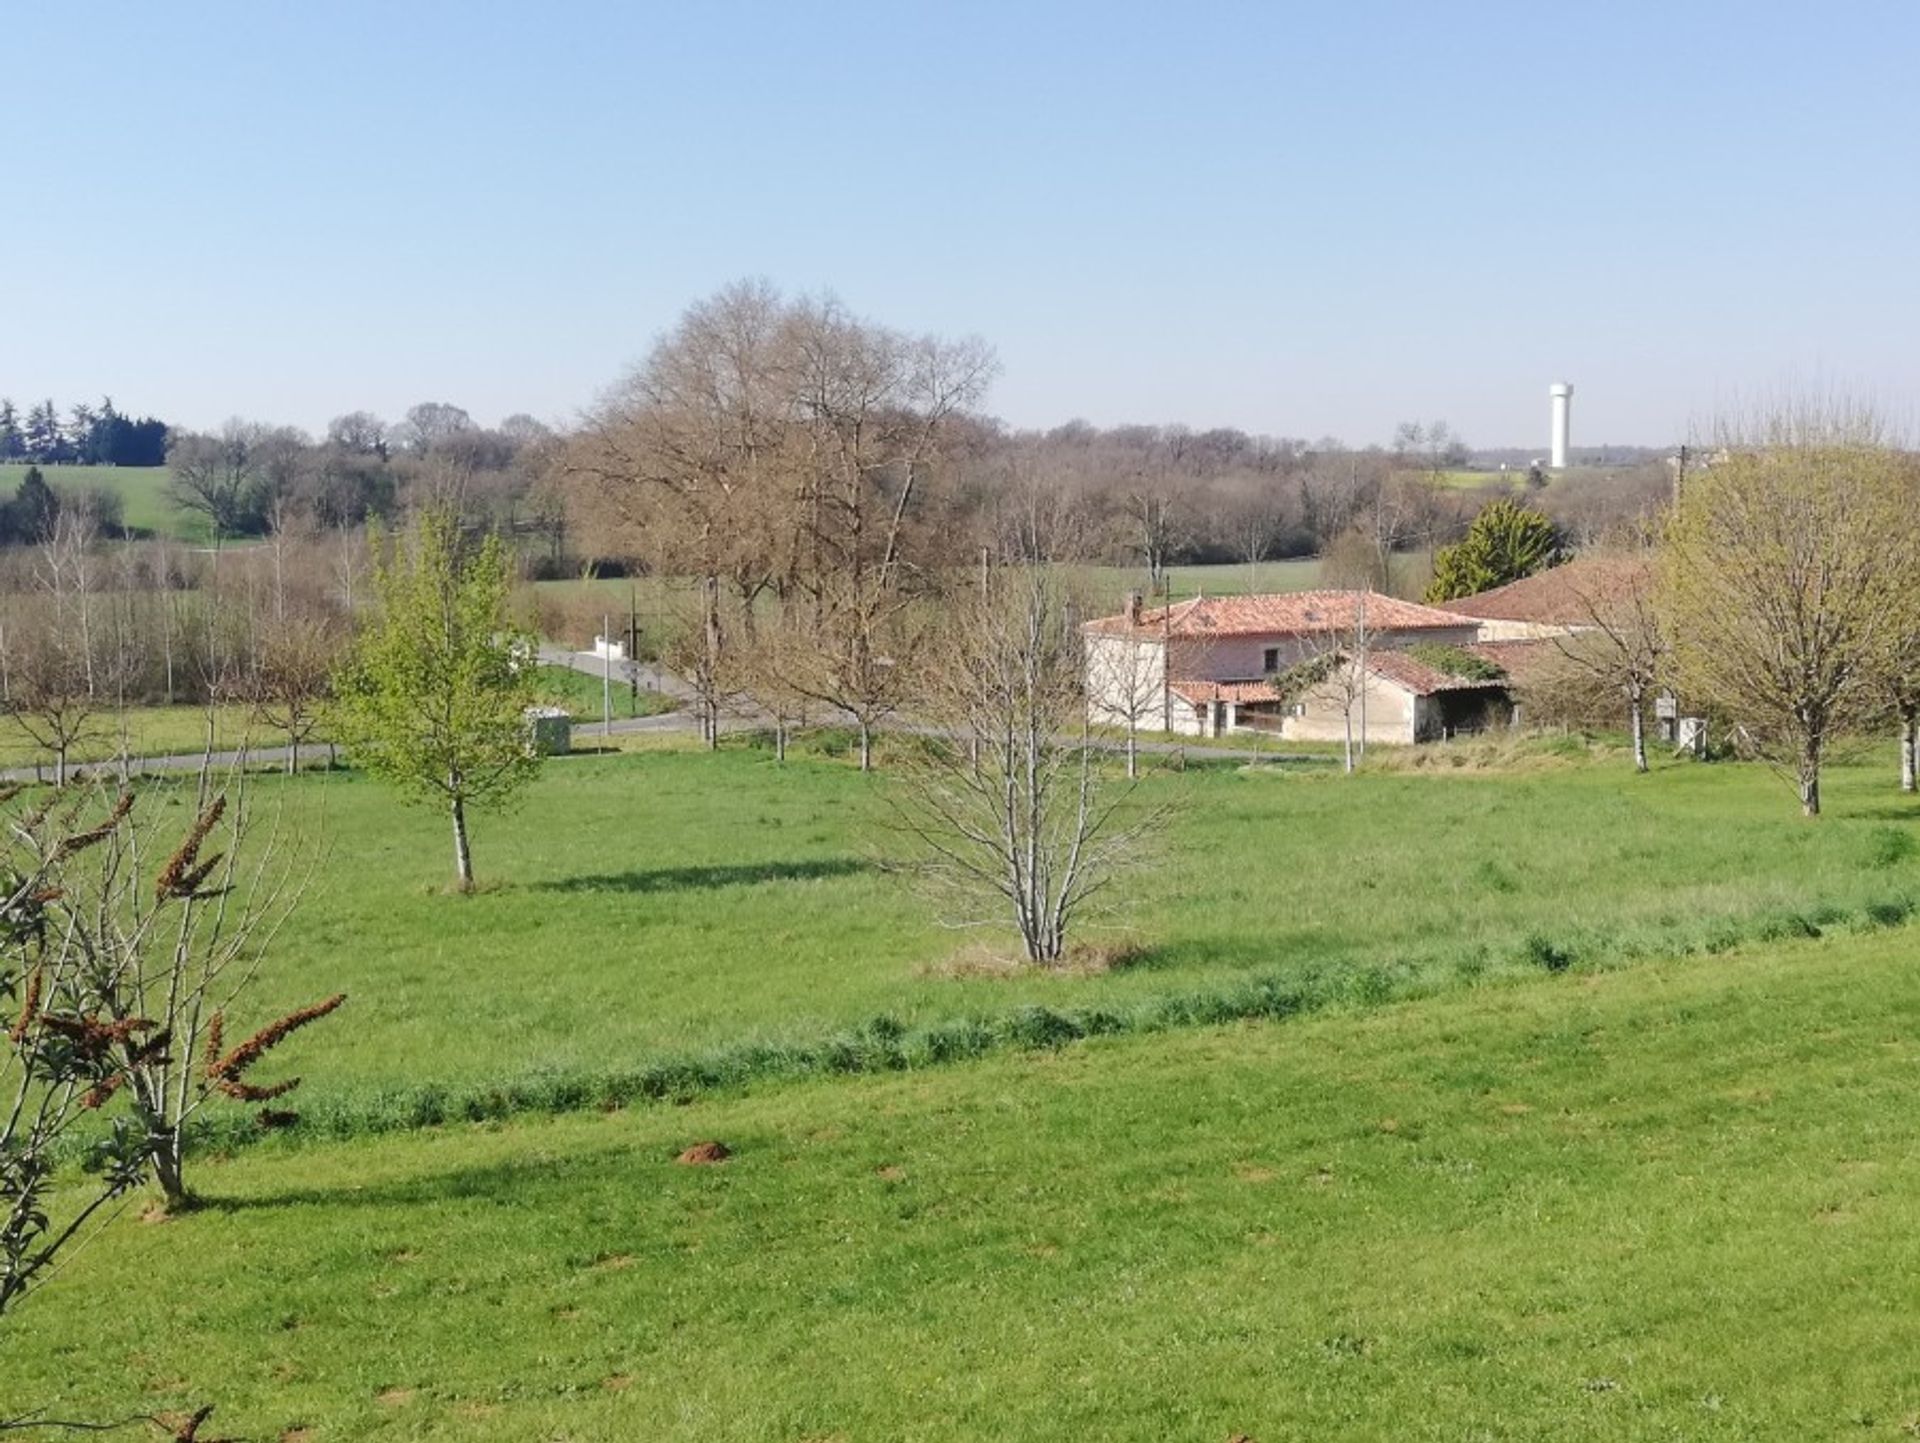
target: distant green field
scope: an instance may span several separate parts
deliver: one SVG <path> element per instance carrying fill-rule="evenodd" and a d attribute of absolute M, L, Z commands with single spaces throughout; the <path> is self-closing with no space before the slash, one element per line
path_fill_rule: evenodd
<path fill-rule="evenodd" d="M 104 710 L 71 754 L 70 760 L 83 763 L 106 761 L 124 754 L 135 757 L 198 754 L 208 746 L 210 717 L 205 706 L 140 706 L 121 713 Z M 566 707 L 577 722 L 596 722 L 602 715 L 601 680 L 566 668 L 543 666 L 539 668 L 539 701 Z M 217 750 L 278 748 L 286 744 L 286 734 L 257 720 L 245 707 L 225 705 L 215 708 L 211 718 L 213 747 Z M 0 714 L 0 768 L 51 766 L 51 757 L 36 747 L 18 723 Z M 617 678 L 613 691 L 613 715 L 618 718 L 644 717 L 672 709 L 659 694 L 643 689 L 635 699 L 626 682 Z M 310 759 L 315 763 L 326 757 L 324 724 Z"/>
<path fill-rule="evenodd" d="M 554 762 L 512 812 L 474 819 L 479 896 L 450 898 L 447 823 L 439 811 L 402 807 L 388 788 L 349 772 L 259 783 L 257 799 L 283 798 L 294 833 L 325 844 L 324 866 L 254 1004 L 263 1012 L 339 989 L 357 998 L 351 1023 L 302 1033 L 288 1044 L 288 1070 L 307 1074 L 302 1106 L 343 1119 L 404 1114 L 421 1088 L 447 1087 L 451 1098 L 543 1077 L 595 1078 L 672 1061 L 821 1046 L 882 1018 L 914 1035 L 1035 1005 L 1137 1009 L 1228 994 L 1261 978 L 1323 998 L 1458 988 L 1497 975 L 1722 947 L 1745 938 L 1898 919 L 1920 899 L 1919 804 L 1894 792 L 1888 765 L 1835 771 L 1828 818 L 1804 825 L 1786 788 L 1761 767 L 1672 763 L 1637 779 L 1619 761 L 1601 764 L 1543 755 L 1518 774 L 1337 774 L 1331 767 L 1197 766 L 1151 779 L 1146 796 L 1179 804 L 1157 858 L 1127 882 L 1137 904 L 1090 927 L 1088 939 L 1132 951 L 1131 965 L 1099 976 L 979 975 L 950 965 L 981 937 L 940 927 L 938 911 L 882 865 L 890 851 L 885 772 L 864 777 L 844 760 L 798 759 L 781 769 L 765 751 L 735 745 L 719 753 L 656 751 Z M 460 1028 L 445 1025 L 450 997 L 460 997 Z"/>
<path fill-rule="evenodd" d="M 165 467 L 127 468 L 100 466 L 42 466 L 42 474 L 56 490 L 103 489 L 120 496 L 123 506 L 123 522 L 129 529 L 196 542 L 206 541 L 208 533 L 203 520 L 180 513 L 166 496 L 168 473 Z M 0 498 L 10 498 L 28 469 L 24 464 L 0 465 Z"/>
<path fill-rule="evenodd" d="M 1460 469 L 1444 471 L 1438 476 L 1438 484 L 1444 488 L 1469 490 L 1497 486 L 1511 486 L 1524 484 L 1526 473 L 1524 468 L 1516 471 Z"/>
<path fill-rule="evenodd" d="M 1104 1040 L 915 1074 L 802 1084 L 693 1105 L 430 1133 L 293 1150 L 201 1165 L 213 1206 L 148 1224 L 125 1214 L 9 1320 L 0 1391 L 15 1408 L 113 1417 L 217 1401 L 220 1435 L 262 1439 L 1262 1443 L 1908 1439 L 1920 1404 L 1920 975 L 1909 934 L 1755 948 L 1611 974 L 1547 976 L 1375 1012 Z M 735 1154 L 720 1166 L 680 1167 L 682 1147 L 716 1138 Z M 448 995 L 441 1025 L 464 1026 L 467 991 Z M 587 954 L 551 953 L 557 989 Z"/>
<path fill-rule="evenodd" d="M 76 762 L 101 762 L 121 755 L 148 756 L 198 754 L 208 745 L 209 713 L 205 706 L 178 705 L 131 708 L 124 713 L 101 711 L 69 757 Z M 245 707 L 226 705 L 215 708 L 211 719 L 215 749 L 276 747 L 285 744 L 285 734 L 258 722 Z M 49 755 L 37 749 L 17 722 L 0 715 L 0 767 L 24 767 L 52 763 Z"/>
<path fill-rule="evenodd" d="M 565 707 L 577 723 L 586 724 L 601 721 L 603 713 L 603 678 L 565 667 L 543 666 L 539 668 L 541 701 Z M 613 669 L 611 686 L 606 689 L 612 704 L 612 715 L 616 718 L 632 718 L 656 715 L 672 709 L 671 703 L 657 692 L 642 687 L 635 693 L 617 663 Z"/>

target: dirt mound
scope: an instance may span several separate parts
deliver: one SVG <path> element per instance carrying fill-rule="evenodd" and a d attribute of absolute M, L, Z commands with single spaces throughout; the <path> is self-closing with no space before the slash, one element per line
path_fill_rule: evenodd
<path fill-rule="evenodd" d="M 695 1144 L 685 1149 L 675 1158 L 678 1164 L 691 1166 L 712 1165 L 724 1162 L 732 1155 L 731 1150 L 723 1143 L 716 1141 L 708 1141 Z"/>

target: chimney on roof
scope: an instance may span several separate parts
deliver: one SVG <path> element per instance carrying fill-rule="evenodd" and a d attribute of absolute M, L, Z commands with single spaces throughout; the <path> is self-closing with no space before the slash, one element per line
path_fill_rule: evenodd
<path fill-rule="evenodd" d="M 1130 624 L 1137 626 L 1141 624 L 1142 618 L 1142 594 L 1137 591 L 1129 591 L 1126 598 L 1126 615 Z"/>

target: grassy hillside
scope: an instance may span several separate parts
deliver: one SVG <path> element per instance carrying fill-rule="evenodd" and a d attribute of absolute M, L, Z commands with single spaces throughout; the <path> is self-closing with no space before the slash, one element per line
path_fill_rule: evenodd
<path fill-rule="evenodd" d="M 1801 823 L 1785 788 L 1761 768 L 1673 764 L 1637 780 L 1625 768 L 1539 756 L 1521 773 L 1430 776 L 1224 766 L 1153 779 L 1148 796 L 1182 802 L 1158 857 L 1129 881 L 1138 903 L 1087 934 L 1128 964 L 1098 976 L 995 975 L 971 966 L 977 934 L 949 932 L 902 879 L 885 871 L 888 778 L 819 759 L 776 767 L 765 751 L 662 752 L 555 762 L 512 812 L 475 819 L 476 897 L 451 897 L 447 824 L 439 812 L 401 807 L 389 789 L 349 773 L 261 783 L 258 799 L 284 798 L 292 833 L 325 846 L 321 873 L 254 1005 L 262 1012 L 342 989 L 353 995 L 350 1015 L 288 1043 L 288 1070 L 308 1075 L 301 1102 L 313 1119 L 403 1121 L 420 1110 L 591 1105 L 604 1091 L 645 1090 L 647 1069 L 693 1059 L 673 1090 L 713 1077 L 859 1065 L 874 1036 L 895 1037 L 907 1056 L 954 1053 L 1050 1030 L 1145 1025 L 1247 1010 L 1274 989 L 1306 1006 L 1455 989 L 1485 978 L 1726 947 L 1742 939 L 1897 923 L 1920 897 L 1919 803 L 1898 797 L 1882 768 L 1836 771 L 1826 819 Z"/>
<path fill-rule="evenodd" d="M 219 1401 L 222 1431 L 269 1439 L 1059 1440 L 1601 1440 L 1902 1439 L 1920 1411 L 1914 1234 L 1920 1227 L 1919 978 L 1905 933 L 1840 943 L 1787 944 L 1607 974 L 1552 976 L 1364 1014 L 1095 1043 L 920 1074 L 792 1087 L 725 1101 L 295 1150 L 263 1148 L 204 1170 L 213 1208 L 154 1226 L 125 1217 L 10 1322 L 0 1395 L 94 1416 Z M 676 1167 L 675 1152 L 707 1138 L 736 1150 L 720 1167 Z"/>
<path fill-rule="evenodd" d="M 42 474 L 56 490 L 102 489 L 121 497 L 124 523 L 130 529 L 197 542 L 207 539 L 206 525 L 198 518 L 181 514 L 166 496 L 168 473 L 165 467 L 137 468 L 62 465 L 41 467 Z M 0 464 L 0 499 L 10 498 L 29 467 L 21 464 Z"/>

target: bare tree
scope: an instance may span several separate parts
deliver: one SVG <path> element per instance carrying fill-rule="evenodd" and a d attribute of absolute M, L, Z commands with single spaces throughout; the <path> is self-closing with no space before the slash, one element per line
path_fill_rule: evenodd
<path fill-rule="evenodd" d="M 1162 639 L 1147 636 L 1137 592 L 1127 598 L 1124 629 L 1097 630 L 1086 639 L 1086 682 L 1091 720 L 1123 727 L 1126 774 L 1130 780 L 1138 777 L 1138 731 L 1155 723 L 1166 728 L 1170 692 L 1166 668 L 1167 647 Z"/>
<path fill-rule="evenodd" d="M 1258 566 L 1271 555 L 1279 527 L 1280 510 L 1277 496 L 1258 478 L 1247 478 L 1227 512 L 1226 522 L 1238 557 L 1247 564 L 1247 593 L 1252 594 L 1257 591 Z"/>
<path fill-rule="evenodd" d="M 91 532 L 83 511 L 65 507 L 38 555 L 35 604 L 8 627 L 9 660 L 6 714 L 36 747 L 53 757 L 55 785 L 66 785 L 73 750 L 98 731 L 100 713 L 113 699 L 99 687 L 101 663 L 96 653 L 96 623 Z"/>
<path fill-rule="evenodd" d="M 777 599 L 771 613 L 758 621 L 741 661 L 742 690 L 772 725 L 776 762 L 785 763 L 791 733 L 807 724 L 813 699 L 792 680 L 807 671 L 814 640 L 791 594 Z"/>
<path fill-rule="evenodd" d="M 1366 704 L 1372 675 L 1371 662 L 1375 634 L 1369 618 L 1368 591 L 1355 592 L 1351 603 L 1341 615 L 1328 617 L 1326 625 L 1303 642 L 1303 654 L 1272 680 L 1283 699 L 1323 700 L 1339 711 L 1343 721 L 1343 770 L 1350 775 L 1364 759 L 1368 734 Z M 1359 720 L 1358 738 L 1355 731 L 1356 712 Z"/>
<path fill-rule="evenodd" d="M 797 531 L 790 500 L 798 491 L 785 450 L 794 420 L 783 303 L 767 285 L 740 284 L 690 309 L 644 363 L 612 392 L 572 444 L 564 463 L 567 486 L 584 523 L 670 575 L 692 576 L 701 615 L 682 637 L 699 648 L 694 669 L 707 680 L 696 684 L 702 728 L 711 743 L 716 737 L 728 631 L 722 624 L 723 587 L 731 581 L 746 593 L 779 570 L 780 549 Z"/>
<path fill-rule="evenodd" d="M 1176 466 L 1177 450 L 1154 444 L 1151 449 L 1134 458 L 1124 489 L 1124 506 L 1135 552 L 1147 569 L 1150 592 L 1158 597 L 1168 594 L 1168 569 L 1175 551 L 1185 540 L 1187 517 L 1186 479 Z"/>
<path fill-rule="evenodd" d="M 871 733 L 905 698 L 915 648 L 924 626 L 912 603 L 921 577 L 907 550 L 915 495 L 938 460 L 947 424 L 979 399 L 997 363 L 979 341 L 950 342 L 930 337 L 910 337 L 858 320 L 831 300 L 797 305 L 788 313 L 785 336 L 797 423 L 787 445 L 800 481 L 800 510 L 806 537 L 795 562 L 795 579 L 808 600 L 815 659 L 790 679 L 794 688 L 849 715 L 859 729 L 862 770 L 871 769 Z"/>
<path fill-rule="evenodd" d="M 999 572 L 995 594 L 957 606 L 927 677 L 924 710 L 939 732 L 916 740 L 895 798 L 899 819 L 915 847 L 906 865 L 943 897 L 953 926 L 1013 926 L 1029 961 L 1048 967 L 1063 962 L 1072 928 L 1138 853 L 1162 819 L 1159 811 L 1136 806 L 1132 782 L 1111 782 L 1090 735 L 1082 686 L 1083 659 L 1076 612 L 1045 568 L 1031 566 Z"/>
<path fill-rule="evenodd" d="M 305 612 L 268 619 L 256 636 L 255 647 L 242 681 L 244 699 L 258 720 L 287 738 L 286 773 L 293 776 L 299 770 L 301 751 L 317 733 L 331 692 L 331 676 L 347 646 L 343 628 L 330 617 Z"/>
<path fill-rule="evenodd" d="M 1626 704 L 1635 771 L 1648 771 L 1645 731 L 1645 710 L 1666 669 L 1669 650 L 1655 600 L 1653 567 L 1650 558 L 1643 555 L 1611 558 L 1577 566 L 1568 573 L 1568 585 L 1586 619 L 1578 631 L 1555 637 L 1555 646 L 1567 662 L 1619 696 Z"/>
<path fill-rule="evenodd" d="M 847 718 L 857 731 L 860 770 L 872 771 L 874 733 L 917 692 L 921 656 L 928 625 L 927 615 L 910 597 L 894 591 L 869 576 L 838 577 L 830 575 L 817 581 L 809 603 L 812 615 L 799 618 L 800 636 L 784 649 L 784 685 L 803 698 L 816 702 Z"/>
<path fill-rule="evenodd" d="M 261 428 L 235 419 L 227 421 L 218 435 L 182 433 L 174 437 L 168 446 L 169 494 L 176 506 L 205 517 L 216 539 L 238 535 L 250 529 L 257 519 L 261 479 L 259 447 L 262 435 Z"/>

